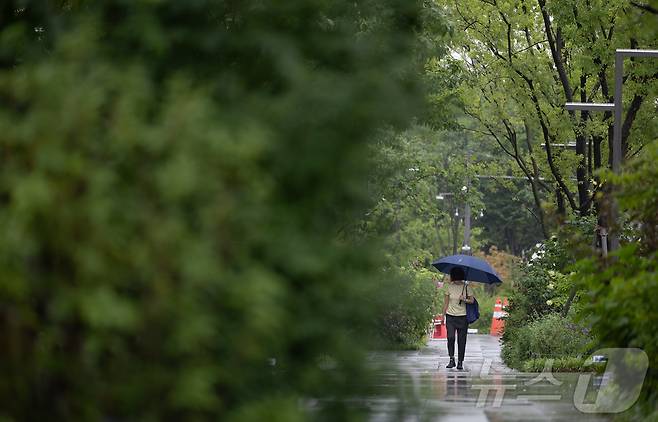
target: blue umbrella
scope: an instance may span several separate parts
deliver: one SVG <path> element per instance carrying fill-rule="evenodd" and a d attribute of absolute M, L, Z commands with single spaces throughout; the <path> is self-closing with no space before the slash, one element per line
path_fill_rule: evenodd
<path fill-rule="evenodd" d="M 502 283 L 502 281 L 494 269 L 484 260 L 468 255 L 454 255 L 452 256 L 444 257 L 432 263 L 432 265 L 440 271 L 446 274 L 449 274 L 452 268 L 461 267 L 464 271 L 466 280 L 490 284 L 498 283 Z"/>

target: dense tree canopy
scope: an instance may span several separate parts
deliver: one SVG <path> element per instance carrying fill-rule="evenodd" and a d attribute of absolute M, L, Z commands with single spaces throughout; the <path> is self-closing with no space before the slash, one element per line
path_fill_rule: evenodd
<path fill-rule="evenodd" d="M 614 74 L 614 51 L 618 48 L 655 48 L 656 40 L 651 31 L 637 30 L 640 23 L 652 18 L 650 13 L 625 1 L 500 1 L 490 2 L 474 0 L 453 2 L 449 4 L 450 15 L 458 29 L 454 43 L 453 60 L 464 69 L 465 81 L 460 90 L 465 108 L 503 152 L 513 159 L 531 185 L 540 213 L 540 190 L 556 190 L 560 209 L 567 208 L 578 215 L 587 215 L 595 204 L 595 194 L 600 190 L 601 182 L 596 176 L 596 170 L 606 166 L 611 158 L 612 112 L 598 113 L 565 111 L 564 102 L 613 102 Z M 623 123 L 623 153 L 627 158 L 634 155 L 656 136 L 655 103 L 650 99 L 655 98 L 658 80 L 653 61 L 637 59 L 627 63 L 625 70 L 624 98 L 626 111 Z M 573 143 L 575 150 L 560 147 Z"/>

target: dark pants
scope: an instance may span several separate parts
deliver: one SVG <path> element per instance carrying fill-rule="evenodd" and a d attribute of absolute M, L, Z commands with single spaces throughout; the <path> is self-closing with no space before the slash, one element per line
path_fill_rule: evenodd
<path fill-rule="evenodd" d="M 468 324 L 466 316 L 453 316 L 448 314 L 446 316 L 447 338 L 448 352 L 450 357 L 454 359 L 455 330 L 457 333 L 458 355 L 458 361 L 463 363 L 465 352 Z"/>

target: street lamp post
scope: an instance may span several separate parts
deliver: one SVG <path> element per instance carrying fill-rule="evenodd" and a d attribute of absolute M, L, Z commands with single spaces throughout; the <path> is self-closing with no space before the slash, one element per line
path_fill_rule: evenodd
<path fill-rule="evenodd" d="M 463 244 L 461 248 L 462 253 L 467 255 L 471 255 L 470 239 L 471 235 L 471 209 L 470 205 L 467 201 L 464 206 L 464 229 Z M 437 200 L 442 200 L 448 196 L 454 196 L 454 193 L 439 193 L 435 196 Z M 456 211 L 455 216 L 458 216 L 458 211 Z"/>
<path fill-rule="evenodd" d="M 573 102 L 565 104 L 565 109 L 570 110 L 607 111 L 614 111 L 614 123 L 612 153 L 612 169 L 615 174 L 620 174 L 621 170 L 622 156 L 622 122 L 623 102 L 622 98 L 623 76 L 623 66 L 625 58 L 634 57 L 643 57 L 658 58 L 658 50 L 617 49 L 615 53 L 615 80 L 614 103 L 577 103 Z M 613 231 L 607 235 L 610 239 L 610 250 L 613 251 L 619 249 L 619 234 Z M 616 201 L 612 197 L 611 215 L 608 224 L 616 222 L 617 218 L 617 208 Z M 602 241 L 605 241 L 605 236 L 602 236 Z"/>
<path fill-rule="evenodd" d="M 467 199 L 464 206 L 464 237 L 462 249 L 462 253 L 466 255 L 471 255 L 472 252 L 470 244 L 471 230 L 471 208 Z M 468 192 L 468 185 L 462 187 L 462 191 L 466 193 Z M 470 184 L 470 181 L 467 181 L 467 184 Z"/>

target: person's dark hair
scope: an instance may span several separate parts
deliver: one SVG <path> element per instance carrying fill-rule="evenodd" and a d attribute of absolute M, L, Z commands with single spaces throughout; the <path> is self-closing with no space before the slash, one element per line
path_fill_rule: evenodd
<path fill-rule="evenodd" d="M 465 278 L 465 274 L 463 269 L 459 267 L 455 267 L 450 270 L 450 276 L 452 281 L 457 281 L 464 280 Z"/>

